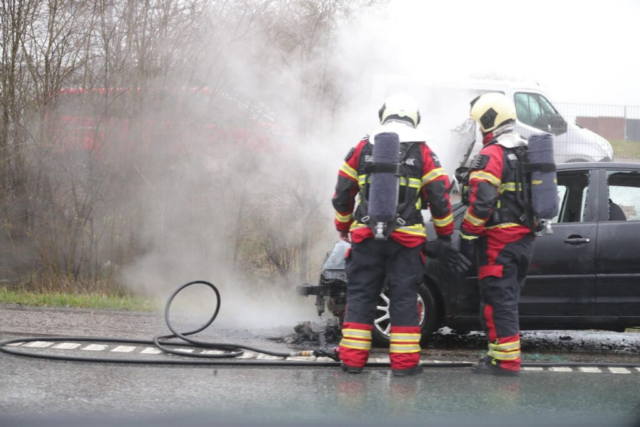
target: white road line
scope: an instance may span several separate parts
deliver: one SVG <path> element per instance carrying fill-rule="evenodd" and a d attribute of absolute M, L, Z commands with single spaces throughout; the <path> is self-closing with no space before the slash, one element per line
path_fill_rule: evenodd
<path fill-rule="evenodd" d="M 373 361 L 375 361 L 377 363 L 390 363 L 390 358 L 386 357 L 381 357 L 383 358 L 374 358 Z"/>
<path fill-rule="evenodd" d="M 284 360 L 284 358 L 282 357 L 273 356 L 265 354 L 259 354 L 257 358 L 257 359 L 264 360 Z"/>
<path fill-rule="evenodd" d="M 115 352 L 126 353 L 132 352 L 137 348 L 134 346 L 119 346 L 111 350 L 111 352 Z"/>
<path fill-rule="evenodd" d="M 634 368 L 639 372 L 640 372 L 640 368 Z"/>
<path fill-rule="evenodd" d="M 58 349 L 75 349 L 81 346 L 81 344 L 75 343 L 62 343 L 55 345 L 51 348 Z"/>
<path fill-rule="evenodd" d="M 579 371 L 587 373 L 602 373 L 601 369 L 597 367 L 578 367 Z"/>
<path fill-rule="evenodd" d="M 551 366 L 550 371 L 557 372 L 573 372 L 573 369 L 569 367 L 552 367 Z"/>
<path fill-rule="evenodd" d="M 185 353 L 191 353 L 195 350 L 194 349 L 179 348 L 177 349 L 174 350 L 180 352 Z"/>
<path fill-rule="evenodd" d="M 16 343 L 9 344 L 6 346 L 16 347 L 21 345 L 25 343 L 23 342 L 18 342 Z"/>
<path fill-rule="evenodd" d="M 247 351 L 246 351 L 240 356 L 236 358 L 241 359 L 251 359 L 256 358 L 257 354 L 253 352 Z"/>
<path fill-rule="evenodd" d="M 54 343 L 52 342 L 46 342 L 40 341 L 36 341 L 24 345 L 23 347 L 38 348 L 46 348 L 52 345 Z"/>
<path fill-rule="evenodd" d="M 142 354 L 158 354 L 162 353 L 162 351 L 154 347 L 148 347 L 141 351 Z"/>
<path fill-rule="evenodd" d="M 286 360 L 289 361 L 307 361 L 311 362 L 316 361 L 316 357 L 314 356 L 308 356 L 306 357 L 302 356 L 299 356 L 295 357 L 287 357 Z"/>
<path fill-rule="evenodd" d="M 81 350 L 90 351 L 101 351 L 105 350 L 108 346 L 106 345 L 90 344 L 85 347 L 81 348 Z"/>
<path fill-rule="evenodd" d="M 632 372 L 626 368 L 614 367 L 609 367 L 610 372 L 616 374 L 629 374 Z"/>
<path fill-rule="evenodd" d="M 542 367 L 523 367 L 522 370 L 527 371 L 544 371 L 544 368 Z"/>
<path fill-rule="evenodd" d="M 314 361 L 319 362 L 334 362 L 336 361 L 328 357 L 319 357 Z"/>

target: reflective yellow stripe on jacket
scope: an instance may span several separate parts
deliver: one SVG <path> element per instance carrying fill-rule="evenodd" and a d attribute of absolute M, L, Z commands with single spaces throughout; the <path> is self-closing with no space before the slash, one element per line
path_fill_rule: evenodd
<path fill-rule="evenodd" d="M 335 214 L 335 219 L 339 222 L 343 223 L 347 223 L 351 221 L 352 219 L 352 214 L 345 215 L 341 215 L 337 210 Z"/>
<path fill-rule="evenodd" d="M 423 176 L 421 181 L 423 186 L 438 178 L 438 177 L 446 175 L 446 174 L 443 168 L 435 168 L 430 172 L 426 174 Z"/>
<path fill-rule="evenodd" d="M 446 217 L 441 219 L 434 218 L 433 216 L 433 222 L 436 227 L 442 227 L 446 226 L 450 224 L 454 221 L 452 213 Z"/>
<path fill-rule="evenodd" d="M 470 211 L 468 208 L 464 217 L 464 220 L 469 222 L 470 223 L 475 226 L 480 226 L 482 225 L 487 221 L 474 216 Z"/>
<path fill-rule="evenodd" d="M 472 180 L 476 179 L 477 180 L 487 181 L 496 187 L 499 188 L 501 184 L 501 180 L 492 174 L 488 172 L 484 171 L 475 171 L 470 174 L 470 175 L 469 179 Z"/>
<path fill-rule="evenodd" d="M 345 162 L 341 168 L 340 171 L 341 171 L 350 177 L 354 179 L 353 180 L 357 181 L 358 179 L 357 171 Z"/>

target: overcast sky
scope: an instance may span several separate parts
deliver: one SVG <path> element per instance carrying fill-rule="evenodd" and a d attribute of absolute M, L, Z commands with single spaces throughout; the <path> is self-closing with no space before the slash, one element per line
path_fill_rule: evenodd
<path fill-rule="evenodd" d="M 371 66 L 378 72 L 417 73 L 437 79 L 464 78 L 470 76 L 501 76 L 513 79 L 528 79 L 536 81 L 545 87 L 553 100 L 563 102 L 640 105 L 640 33 L 640 0 L 592 1 L 557 0 L 553 1 L 459 0 L 437 1 L 427 0 L 391 0 L 386 9 L 366 18 L 348 30 L 345 46 L 353 52 L 352 59 L 366 61 L 353 67 Z"/>

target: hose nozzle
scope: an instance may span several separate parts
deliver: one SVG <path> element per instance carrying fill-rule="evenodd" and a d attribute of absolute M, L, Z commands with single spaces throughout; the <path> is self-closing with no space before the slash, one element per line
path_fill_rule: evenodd
<path fill-rule="evenodd" d="M 339 361 L 339 357 L 338 348 L 327 348 L 323 349 L 319 349 L 315 350 L 312 352 L 314 356 L 319 357 L 327 357 L 332 359 L 335 361 Z"/>

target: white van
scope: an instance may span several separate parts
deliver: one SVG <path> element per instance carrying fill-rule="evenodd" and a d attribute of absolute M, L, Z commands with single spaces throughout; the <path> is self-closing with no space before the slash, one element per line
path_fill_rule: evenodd
<path fill-rule="evenodd" d="M 514 100 L 517 116 L 516 130 L 525 138 L 536 132 L 545 131 L 554 135 L 556 163 L 579 162 L 600 162 L 613 160 L 613 149 L 607 140 L 589 130 L 579 127 L 572 121 L 567 120 L 554 106 L 540 86 L 519 82 L 480 80 L 473 80 L 461 82 L 427 82 L 420 78 L 397 75 L 383 75 L 374 77 L 373 97 L 378 103 L 389 95 L 398 92 L 405 92 L 416 98 L 420 104 L 422 120 L 422 124 L 432 135 L 434 140 L 429 144 L 441 158 L 444 167 L 451 175 L 458 166 L 466 164 L 481 148 L 482 137 L 474 122 L 469 118 L 470 102 L 479 95 L 489 92 L 501 92 Z"/>

